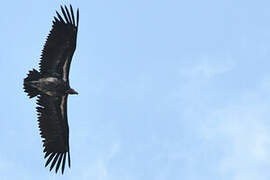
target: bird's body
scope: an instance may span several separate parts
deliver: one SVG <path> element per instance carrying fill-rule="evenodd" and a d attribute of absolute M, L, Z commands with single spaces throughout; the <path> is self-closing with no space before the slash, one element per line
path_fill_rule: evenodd
<path fill-rule="evenodd" d="M 48 158 L 45 166 L 51 163 L 50 170 L 55 167 L 56 173 L 62 163 L 62 174 L 64 171 L 67 154 L 68 164 L 70 168 L 69 132 L 69 129 L 67 117 L 67 99 L 69 94 L 78 94 L 75 90 L 70 87 L 69 80 L 69 70 L 73 54 L 76 48 L 76 44 L 79 16 L 79 12 L 77 9 L 77 17 L 76 22 L 71 4 L 70 6 L 70 12 L 65 5 L 65 10 L 61 5 L 61 10 L 64 17 L 63 19 L 57 11 L 57 17 L 54 17 L 53 25 L 42 52 L 40 66 L 40 70 L 38 71 L 34 69 L 30 71 L 28 75 L 24 80 L 24 89 L 30 98 L 37 97 L 37 107 L 39 127 L 44 149 L 45 158 Z"/>
<path fill-rule="evenodd" d="M 69 86 L 67 82 L 60 78 L 54 77 L 43 77 L 39 79 L 34 81 L 29 81 L 25 83 L 36 89 L 42 94 L 45 94 L 49 96 L 62 96 L 66 94 L 77 94 L 77 92 L 71 88 Z"/>
<path fill-rule="evenodd" d="M 40 91 L 40 93 L 49 95 L 50 96 L 59 96 L 64 95 L 67 90 L 68 90 L 67 83 L 66 83 L 61 79 L 60 79 L 53 77 L 44 77 L 46 78 L 41 78 L 36 81 L 31 81 L 27 82 L 31 87 L 35 88 Z"/>

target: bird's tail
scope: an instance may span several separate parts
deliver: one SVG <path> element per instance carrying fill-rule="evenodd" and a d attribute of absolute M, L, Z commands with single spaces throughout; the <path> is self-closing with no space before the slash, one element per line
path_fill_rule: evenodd
<path fill-rule="evenodd" d="M 39 94 L 39 90 L 32 86 L 31 85 L 31 81 L 36 81 L 40 79 L 41 78 L 41 74 L 36 70 L 34 68 L 31 72 L 30 70 L 28 75 L 24 80 L 24 90 L 30 98 L 32 98 L 38 95 Z"/>

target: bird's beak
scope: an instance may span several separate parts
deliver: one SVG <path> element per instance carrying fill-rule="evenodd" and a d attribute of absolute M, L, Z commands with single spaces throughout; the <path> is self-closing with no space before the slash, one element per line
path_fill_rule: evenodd
<path fill-rule="evenodd" d="M 78 92 L 71 88 L 68 90 L 67 89 L 67 93 L 70 94 L 74 94 L 78 95 Z"/>

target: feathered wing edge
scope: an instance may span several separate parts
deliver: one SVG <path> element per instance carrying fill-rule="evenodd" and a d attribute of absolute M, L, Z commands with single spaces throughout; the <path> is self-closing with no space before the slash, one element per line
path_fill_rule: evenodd
<path fill-rule="evenodd" d="M 41 56 L 41 60 L 39 64 L 39 70 L 42 75 L 48 75 L 54 74 L 55 71 L 59 71 L 59 65 L 62 67 L 64 64 L 63 60 L 67 58 L 59 59 L 59 55 L 67 55 L 65 51 L 69 51 L 69 55 L 73 55 L 76 48 L 76 42 L 78 29 L 79 17 L 79 9 L 77 9 L 77 17 L 76 21 L 75 18 L 72 6 L 70 4 L 70 10 L 65 6 L 61 6 L 61 11 L 56 11 L 56 15 L 54 17 L 52 22 L 53 24 L 48 36 L 47 36 L 45 44 L 42 50 Z M 67 67 L 69 70 L 70 61 Z M 71 42 L 65 42 L 69 40 Z M 62 33 L 67 33 L 66 35 Z M 62 12 L 62 16 L 60 13 Z"/>
<path fill-rule="evenodd" d="M 70 9 L 71 15 L 69 12 L 67 7 L 65 5 L 63 9 L 63 6 L 61 6 L 61 11 L 64 16 L 64 20 L 61 16 L 58 12 L 59 11 L 56 11 L 57 17 L 55 15 L 53 23 L 61 21 L 59 22 L 66 24 L 70 24 L 74 26 L 75 28 L 76 26 L 76 30 L 78 30 L 79 18 L 79 9 L 77 9 L 76 15 L 77 17 L 75 22 L 75 19 L 73 9 L 71 5 L 70 4 Z"/>
<path fill-rule="evenodd" d="M 76 48 L 76 42 L 78 29 L 79 21 L 79 9 L 77 9 L 76 18 L 76 22 L 75 19 L 73 9 L 71 5 L 70 6 L 70 13 L 65 5 L 64 8 L 61 5 L 61 9 L 63 16 L 64 14 L 64 20 L 56 10 L 56 12 L 58 19 L 55 16 L 54 19 L 55 21 L 52 23 L 59 23 L 59 21 L 62 23 L 64 23 L 72 25 L 74 28 L 74 38 L 72 42 L 74 42 L 74 45 L 72 50 L 70 49 L 72 52 L 69 57 L 69 60 L 64 63 L 63 64 L 62 70 L 63 76 L 62 75 L 63 80 L 68 82 L 69 85 L 69 76 L 70 66 L 73 54 Z"/>
<path fill-rule="evenodd" d="M 67 119 L 67 95 L 60 97 L 52 97 L 45 95 L 39 95 L 37 101 L 37 105 L 38 105 L 37 109 L 40 134 L 43 139 L 42 141 L 44 149 L 43 152 L 45 153 L 44 158 L 48 160 L 46 160 L 45 167 L 47 167 L 50 163 L 50 172 L 55 166 L 55 172 L 57 173 L 62 162 L 62 175 L 64 172 L 66 160 L 66 156 L 68 155 L 68 165 L 70 169 L 71 163 L 70 157 L 69 142 L 69 129 Z"/>
<path fill-rule="evenodd" d="M 57 173 L 59 168 L 61 164 L 62 161 L 62 165 L 61 170 L 63 175 L 65 167 L 66 160 L 66 156 L 68 153 L 68 163 L 69 169 L 71 165 L 70 160 L 70 154 L 69 150 L 68 152 L 61 153 L 63 152 L 59 153 L 57 153 L 55 152 L 51 153 L 47 151 L 45 154 L 44 158 L 46 159 L 48 157 L 47 161 L 46 162 L 45 167 L 46 167 L 50 164 L 51 160 L 52 162 L 50 166 L 50 172 L 53 169 L 57 161 L 56 169 L 55 167 L 55 172 Z"/>

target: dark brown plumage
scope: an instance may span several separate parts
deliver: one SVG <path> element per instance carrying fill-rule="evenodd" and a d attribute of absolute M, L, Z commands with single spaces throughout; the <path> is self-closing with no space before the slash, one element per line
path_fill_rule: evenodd
<path fill-rule="evenodd" d="M 67 115 L 67 102 L 68 94 L 79 94 L 69 86 L 69 70 L 73 54 L 76 48 L 76 43 L 79 19 L 79 12 L 77 9 L 76 20 L 74 15 L 72 6 L 70 4 L 70 11 L 65 5 L 64 9 L 61 5 L 61 10 L 63 17 L 56 11 L 57 17 L 54 17 L 52 28 L 48 36 L 42 52 L 41 59 L 39 65 L 40 71 L 33 69 L 24 80 L 24 89 L 30 98 L 37 96 L 37 107 L 39 127 L 44 149 L 45 157 L 47 160 L 45 166 L 50 165 L 50 171 L 55 167 L 56 174 L 61 165 L 62 173 L 64 173 L 65 165 L 67 159 L 69 168 L 70 166 L 69 131 Z"/>

